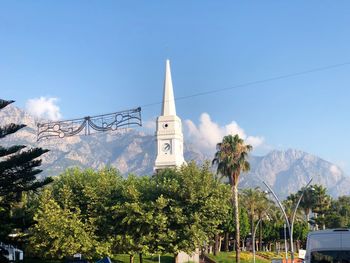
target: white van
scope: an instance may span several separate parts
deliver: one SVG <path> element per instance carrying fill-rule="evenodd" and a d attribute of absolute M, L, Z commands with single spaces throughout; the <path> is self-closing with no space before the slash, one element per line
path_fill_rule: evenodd
<path fill-rule="evenodd" d="M 306 263 L 350 263 L 350 229 L 331 229 L 327 230 L 314 231 L 309 233 L 307 239 L 306 251 L 305 260 Z"/>

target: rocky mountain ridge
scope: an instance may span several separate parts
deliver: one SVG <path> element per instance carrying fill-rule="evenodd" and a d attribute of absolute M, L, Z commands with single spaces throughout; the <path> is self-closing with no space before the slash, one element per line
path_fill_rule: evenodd
<path fill-rule="evenodd" d="M 98 169 L 107 165 L 115 167 L 123 174 L 133 173 L 139 175 L 152 175 L 156 152 L 155 137 L 136 130 L 122 130 L 115 132 L 94 134 L 89 136 L 75 136 L 62 139 L 43 140 L 39 142 L 36 141 L 36 124 L 39 120 L 34 118 L 27 113 L 11 105 L 0 111 L 0 126 L 10 123 L 22 123 L 28 126 L 14 134 L 8 136 L 0 141 L 2 145 L 22 144 L 50 149 L 48 153 L 42 156 L 43 162 L 42 168 L 44 172 L 39 176 L 56 176 L 69 167 L 75 166 L 86 168 Z M 264 156 L 250 156 L 251 172 L 241 175 L 240 188 L 260 186 L 265 189 L 261 181 L 268 183 L 276 192 L 279 196 L 284 197 L 298 190 L 308 182 L 312 176 L 314 183 L 321 184 L 327 187 L 331 195 L 335 196 L 350 194 L 350 178 L 344 175 L 340 168 L 335 165 L 316 156 L 298 150 L 291 149 L 284 151 L 275 150 Z M 210 154 L 201 152 L 195 145 L 185 143 L 184 148 L 185 160 L 194 160 L 199 163 L 213 159 Z"/>

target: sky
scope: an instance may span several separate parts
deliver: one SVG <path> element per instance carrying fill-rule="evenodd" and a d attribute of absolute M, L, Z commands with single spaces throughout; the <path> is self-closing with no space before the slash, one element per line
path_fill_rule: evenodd
<path fill-rule="evenodd" d="M 183 122 L 185 139 L 201 146 L 203 151 L 215 152 L 215 144 L 227 133 L 238 133 L 248 142 L 254 146 L 254 154 L 261 155 L 273 150 L 299 149 L 314 154 L 339 166 L 350 176 L 350 118 L 350 1 L 317 0 L 271 1 L 160 0 L 138 1 L 40 0 L 32 1 L 0 0 L 0 98 L 16 100 L 15 105 L 39 116 L 55 120 L 62 120 L 115 112 L 141 106 L 143 122 L 146 130 L 153 133 L 154 120 L 160 113 L 166 59 L 170 58 L 177 112 Z"/>

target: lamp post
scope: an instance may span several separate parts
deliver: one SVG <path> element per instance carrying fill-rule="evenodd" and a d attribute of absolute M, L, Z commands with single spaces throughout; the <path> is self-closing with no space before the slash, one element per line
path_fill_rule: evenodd
<path fill-rule="evenodd" d="M 290 240 L 291 258 L 291 262 L 294 263 L 294 256 L 293 237 L 293 226 L 296 213 L 302 198 L 305 192 L 305 191 L 310 184 L 312 180 L 312 178 L 311 178 L 305 187 L 300 197 L 299 198 L 295 208 L 294 209 L 292 217 L 292 221 L 290 223 L 288 217 L 282 204 L 270 186 L 264 181 L 263 182 L 265 186 L 269 189 L 270 193 L 272 193 L 278 204 L 285 218 L 286 223 L 290 236 Z"/>
<path fill-rule="evenodd" d="M 284 236 L 285 248 L 285 254 L 286 262 L 288 262 L 288 250 L 287 241 L 286 228 L 286 224 L 284 224 L 284 230 L 283 228 L 284 232 Z"/>
<path fill-rule="evenodd" d="M 255 263 L 256 259 L 256 251 L 255 242 L 256 232 L 259 225 L 262 221 L 263 218 L 260 218 L 254 228 L 254 230 L 252 236 L 253 253 L 253 262 Z M 268 215 L 266 215 L 267 220 L 269 221 L 270 219 Z"/>
<path fill-rule="evenodd" d="M 255 248 L 255 239 L 256 231 L 260 222 L 262 221 L 262 218 L 260 218 L 257 223 L 254 229 L 252 237 L 253 253 L 253 263 L 255 263 L 256 257 L 255 258 L 256 253 Z"/>

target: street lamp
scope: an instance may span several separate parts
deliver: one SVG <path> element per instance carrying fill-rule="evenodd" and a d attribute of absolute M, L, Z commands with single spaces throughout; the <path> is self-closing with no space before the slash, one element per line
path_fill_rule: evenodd
<path fill-rule="evenodd" d="M 254 229 L 252 237 L 253 254 L 253 263 L 255 263 L 256 258 L 255 243 L 255 239 L 256 231 L 260 222 L 262 221 L 262 218 L 260 218 L 257 223 Z"/>
<path fill-rule="evenodd" d="M 291 259 L 292 263 L 294 263 L 294 256 L 293 237 L 293 229 L 294 221 L 297 209 L 298 209 L 299 205 L 304 194 L 306 189 L 307 189 L 310 184 L 312 180 L 312 177 L 307 184 L 304 188 L 304 189 L 298 200 L 297 204 L 293 212 L 292 219 L 292 220 L 290 223 L 284 208 L 277 196 L 269 185 L 264 181 L 263 182 L 264 184 L 269 190 L 273 195 L 277 202 L 285 218 L 286 223 L 290 236 L 290 243 L 291 255 Z"/>
<path fill-rule="evenodd" d="M 254 228 L 254 230 L 252 236 L 253 253 L 253 263 L 255 263 L 256 257 L 255 241 L 256 233 L 257 229 L 263 218 L 260 218 Z M 268 215 L 267 218 L 268 219 L 269 219 Z"/>

